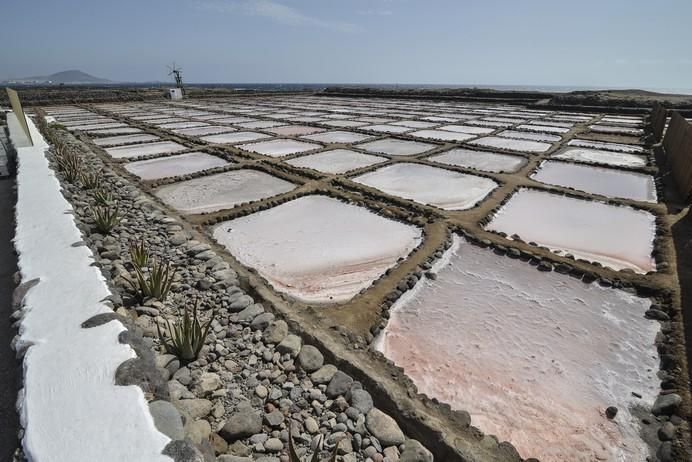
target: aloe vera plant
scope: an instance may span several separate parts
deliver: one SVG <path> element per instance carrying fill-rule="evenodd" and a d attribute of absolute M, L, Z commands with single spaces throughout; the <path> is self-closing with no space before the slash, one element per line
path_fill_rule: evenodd
<path fill-rule="evenodd" d="M 113 198 L 111 193 L 101 188 L 95 190 L 93 194 L 96 204 L 104 206 L 109 205 L 113 202 Z"/>
<path fill-rule="evenodd" d="M 100 175 L 97 173 L 91 173 L 81 172 L 80 175 L 80 180 L 84 188 L 88 190 L 97 189 L 100 187 Z"/>
<path fill-rule="evenodd" d="M 137 293 L 141 300 L 149 298 L 155 298 L 161 301 L 165 300 L 169 292 L 173 282 L 173 278 L 175 271 L 171 270 L 170 262 L 166 262 L 166 264 L 162 264 L 152 258 L 152 262 L 147 276 L 140 266 L 134 265 L 136 280 L 128 280 L 129 283 Z"/>
<path fill-rule="evenodd" d="M 55 148 L 56 155 L 55 157 L 58 168 L 63 174 L 66 180 L 71 183 L 76 182 L 80 177 L 82 170 L 82 163 L 81 159 L 77 154 L 60 145 Z"/>
<path fill-rule="evenodd" d="M 120 223 L 123 218 L 119 211 L 119 207 L 101 206 L 94 207 L 91 207 L 91 211 L 97 230 L 102 233 L 107 234 L 116 226 Z"/>
<path fill-rule="evenodd" d="M 186 305 L 182 314 L 179 312 L 178 320 L 173 323 L 166 319 L 166 331 L 167 335 L 164 336 L 159 325 L 157 324 L 158 334 L 161 342 L 168 354 L 173 354 L 181 360 L 187 362 L 196 360 L 204 344 L 212 322 L 216 314 L 215 309 L 206 323 L 200 323 L 198 315 L 198 310 L 199 300 L 197 300 L 194 305 L 191 316 L 189 307 Z"/>
<path fill-rule="evenodd" d="M 129 253 L 133 266 L 141 268 L 147 266 L 149 261 L 149 255 L 148 251 L 145 247 L 144 239 L 140 239 L 139 243 L 130 245 Z"/>
<path fill-rule="evenodd" d="M 290 462 L 302 462 L 300 458 L 297 454 L 293 440 L 291 429 L 291 425 L 289 425 L 289 458 Z M 336 444 L 333 452 L 330 458 L 329 457 L 329 462 L 336 462 L 337 456 L 340 440 Z M 319 462 L 319 451 L 316 450 L 309 462 Z M 318 442 L 317 447 L 319 448 L 321 441 L 321 439 Z M 320 438 L 322 438 L 321 434 Z"/>

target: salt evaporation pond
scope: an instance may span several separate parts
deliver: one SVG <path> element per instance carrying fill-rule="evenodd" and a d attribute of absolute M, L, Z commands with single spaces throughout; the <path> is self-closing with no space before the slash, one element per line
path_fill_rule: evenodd
<path fill-rule="evenodd" d="M 374 153 L 382 153 L 397 156 L 406 156 L 419 154 L 430 150 L 437 147 L 437 145 L 414 141 L 402 140 L 391 138 L 387 138 L 383 139 L 361 144 L 356 147 Z"/>
<path fill-rule="evenodd" d="M 232 207 L 240 203 L 254 201 L 291 191 L 297 186 L 294 184 L 260 171 L 249 169 L 240 169 L 167 185 L 156 189 L 154 194 L 171 207 L 185 214 L 195 214 L 207 212 L 212 212 Z"/>
<path fill-rule="evenodd" d="M 527 163 L 527 159 L 523 157 L 482 151 L 477 151 L 461 148 L 457 148 L 439 155 L 435 155 L 429 158 L 431 161 L 445 164 L 470 168 L 493 173 L 507 172 L 512 173 L 517 171 Z"/>
<path fill-rule="evenodd" d="M 597 149 L 615 151 L 629 153 L 644 153 L 644 149 L 642 146 L 627 144 L 597 141 L 593 140 L 573 139 L 568 142 L 568 146 L 573 146 Z"/>
<path fill-rule="evenodd" d="M 436 123 L 421 121 L 406 120 L 404 121 L 392 122 L 391 125 L 395 125 L 399 126 L 412 128 L 417 129 L 424 129 L 433 127 L 437 125 Z"/>
<path fill-rule="evenodd" d="M 575 257 L 597 262 L 616 270 L 628 268 L 640 273 L 644 273 L 655 270 L 655 265 L 652 255 L 655 232 L 655 217 L 649 212 L 628 207 L 611 205 L 596 201 L 584 200 L 528 189 L 521 189 L 498 211 L 486 227 L 490 231 L 503 232 L 510 236 L 516 234 L 526 242 L 534 242 L 547 247 L 557 253 L 569 253 Z"/>
<path fill-rule="evenodd" d="M 571 130 L 568 128 L 556 126 L 546 125 L 540 125 L 524 124 L 522 125 L 518 125 L 517 129 L 534 132 L 557 133 L 566 133 Z"/>
<path fill-rule="evenodd" d="M 133 135 L 125 135 L 108 137 L 98 138 L 93 139 L 92 142 L 97 145 L 106 147 L 113 146 L 129 144 L 149 142 L 152 141 L 159 140 L 160 138 L 154 135 L 148 134 L 137 134 Z"/>
<path fill-rule="evenodd" d="M 578 162 L 603 164 L 605 165 L 629 167 L 644 167 L 647 163 L 644 157 L 633 154 L 588 148 L 568 147 L 550 157 L 557 159 L 570 160 Z"/>
<path fill-rule="evenodd" d="M 378 189 L 388 194 L 400 197 L 424 204 L 431 205 L 447 210 L 463 210 L 471 208 L 481 201 L 494 189 L 499 185 L 490 179 L 421 164 L 405 163 L 398 163 L 393 165 L 383 167 L 371 172 L 355 177 L 353 181 Z"/>
<path fill-rule="evenodd" d="M 288 139 L 276 139 L 273 140 L 241 145 L 239 147 L 244 150 L 261 154 L 273 157 L 278 157 L 310 151 L 316 149 L 323 147 L 318 144 L 310 143 Z"/>
<path fill-rule="evenodd" d="M 535 141 L 550 142 L 556 142 L 561 140 L 561 137 L 559 135 L 555 135 L 543 133 L 527 132 L 518 131 L 514 130 L 504 130 L 496 135 L 496 136 L 508 138 L 522 139 Z"/>
<path fill-rule="evenodd" d="M 338 174 L 388 161 L 388 159 L 383 157 L 361 153 L 354 151 L 343 149 L 338 149 L 327 151 L 295 158 L 286 162 L 291 165 L 298 167 L 302 167 L 314 169 L 325 173 Z"/>
<path fill-rule="evenodd" d="M 658 360 L 654 341 L 659 324 L 643 317 L 651 302 L 622 291 L 586 284 L 569 276 L 553 272 L 541 273 L 522 261 L 495 255 L 490 249 L 482 249 L 455 237 L 453 246 L 433 269 L 438 274 L 435 280 L 423 279 L 392 306 L 388 326 L 376 341 L 377 348 L 404 370 L 421 392 L 471 414 L 472 424 L 486 433 L 511 442 L 523 457 L 535 457 L 544 462 L 643 461 L 649 455 L 647 446 L 639 437 L 639 422 L 633 411 L 636 406 L 648 411 L 658 392 Z M 608 406 L 616 406 L 619 411 L 614 420 L 607 419 L 603 413 Z"/>
<path fill-rule="evenodd" d="M 441 130 L 443 130 L 455 132 L 472 134 L 483 135 L 490 133 L 494 131 L 494 129 L 490 128 L 472 126 L 462 125 L 447 125 L 438 128 Z"/>
<path fill-rule="evenodd" d="M 160 158 L 129 163 L 125 165 L 125 169 L 144 180 L 151 180 L 169 177 L 184 175 L 230 164 L 228 162 L 218 157 L 204 153 L 198 152 L 183 154 Z"/>
<path fill-rule="evenodd" d="M 622 198 L 650 202 L 656 202 L 656 191 L 654 181 L 651 175 L 605 168 L 574 164 L 556 161 L 544 161 L 539 167 L 538 171 L 530 176 L 534 179 L 543 183 L 567 187 L 586 192 L 616 198 Z"/>
<path fill-rule="evenodd" d="M 214 238 L 228 249 L 233 256 L 246 266 L 256 269 L 277 290 L 307 303 L 330 303 L 347 301 L 378 278 L 388 269 L 396 265 L 398 259 L 406 256 L 422 242 L 422 232 L 419 228 L 381 217 L 364 208 L 348 204 L 326 196 L 313 195 L 299 198 L 269 209 L 219 224 L 213 231 Z"/>
<path fill-rule="evenodd" d="M 409 127 L 398 126 L 383 124 L 378 124 L 374 125 L 369 125 L 361 128 L 367 130 L 385 133 L 399 134 L 412 131 L 413 129 Z"/>
<path fill-rule="evenodd" d="M 172 131 L 175 133 L 190 136 L 200 136 L 217 134 L 231 132 L 236 131 L 236 129 L 231 127 L 221 126 L 208 126 L 204 127 L 198 127 L 182 129 L 176 129 Z"/>
<path fill-rule="evenodd" d="M 415 137 L 422 138 L 439 140 L 446 141 L 455 141 L 460 142 L 468 140 L 476 137 L 476 135 L 468 133 L 443 130 L 421 130 L 410 133 L 410 135 Z"/>
<path fill-rule="evenodd" d="M 243 131 L 234 131 L 236 132 L 225 133 L 201 137 L 200 139 L 210 143 L 221 144 L 245 142 L 269 138 L 271 137 L 262 133 Z"/>
<path fill-rule="evenodd" d="M 468 143 L 475 145 L 517 151 L 542 153 L 550 149 L 551 144 L 542 142 L 523 139 L 516 139 L 491 136 L 471 141 Z"/>
<path fill-rule="evenodd" d="M 301 137 L 304 139 L 326 143 L 330 143 L 349 144 L 364 141 L 373 137 L 372 136 L 363 134 L 345 131 L 327 131 L 327 132 L 305 136 Z"/>
<path fill-rule="evenodd" d="M 301 125 L 284 125 L 266 130 L 266 131 L 276 134 L 280 136 L 294 136 L 307 135 L 322 132 L 325 130 L 321 128 Z"/>
<path fill-rule="evenodd" d="M 186 146 L 170 141 L 163 141 L 150 143 L 129 145 L 109 148 L 105 150 L 112 158 L 127 158 L 152 155 L 171 153 L 182 151 L 188 149 Z"/>
<path fill-rule="evenodd" d="M 142 131 L 141 129 L 133 127 L 126 126 L 124 127 L 104 129 L 87 130 L 86 132 L 91 135 L 121 135 L 128 134 L 141 133 Z"/>

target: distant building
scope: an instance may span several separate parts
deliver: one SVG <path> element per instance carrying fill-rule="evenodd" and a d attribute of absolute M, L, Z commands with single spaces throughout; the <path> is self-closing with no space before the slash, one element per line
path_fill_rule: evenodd
<path fill-rule="evenodd" d="M 182 100 L 183 98 L 183 93 L 181 88 L 169 88 L 168 90 L 168 94 L 167 96 L 172 100 Z"/>

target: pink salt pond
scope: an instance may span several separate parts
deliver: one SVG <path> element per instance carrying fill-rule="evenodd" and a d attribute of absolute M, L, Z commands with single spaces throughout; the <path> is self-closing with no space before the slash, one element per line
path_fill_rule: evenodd
<path fill-rule="evenodd" d="M 144 180 L 150 180 L 185 175 L 221 166 L 228 165 L 228 162 L 218 157 L 204 153 L 198 152 L 184 154 L 130 163 L 126 164 L 124 168 L 130 172 Z"/>
<path fill-rule="evenodd" d="M 298 167 L 309 168 L 326 173 L 334 174 L 338 174 L 380 163 L 387 162 L 387 158 L 362 153 L 344 149 L 335 149 L 337 150 L 325 151 L 310 155 L 303 156 L 289 160 L 285 163 Z"/>
<path fill-rule="evenodd" d="M 566 196 L 528 189 L 521 189 L 511 197 L 507 203 L 501 207 L 486 227 L 490 231 L 503 232 L 510 236 L 516 234 L 526 242 L 534 242 L 547 247 L 559 254 L 571 254 L 577 258 L 585 259 L 618 270 L 627 268 L 639 273 L 644 273 L 655 270 L 655 264 L 652 255 L 655 232 L 655 216 L 646 211 L 624 206 L 609 205 L 602 202 L 571 198 Z"/>
<path fill-rule="evenodd" d="M 639 406 L 649 410 L 658 392 L 657 355 L 654 340 L 660 325 L 643 317 L 651 302 L 621 291 L 584 283 L 567 275 L 539 272 L 524 262 L 495 254 L 456 238 L 454 245 L 434 268 L 437 279 L 423 279 L 392 306 L 388 326 L 375 342 L 376 347 L 405 371 L 421 392 L 471 414 L 472 424 L 486 433 L 511 442 L 524 458 L 535 457 L 544 462 L 644 461 L 649 454 L 647 445 L 639 437 L 640 423 L 633 410 Z M 614 421 L 607 419 L 603 412 L 609 406 L 616 406 L 619 411 Z"/>
<path fill-rule="evenodd" d="M 154 194 L 171 207 L 185 214 L 195 214 L 216 211 L 232 207 L 240 203 L 255 201 L 293 190 L 296 185 L 263 172 L 251 169 L 240 169 L 171 184 L 156 189 Z"/>
<path fill-rule="evenodd" d="M 214 238 L 228 249 L 242 264 L 254 268 L 276 289 L 304 302 L 322 304 L 347 301 L 365 288 L 419 245 L 422 239 L 422 232 L 419 228 L 381 217 L 364 208 L 348 204 L 326 196 L 312 195 L 299 198 L 269 209 L 219 224 L 213 231 Z"/>
<path fill-rule="evenodd" d="M 371 172 L 355 177 L 353 181 L 378 189 L 388 194 L 400 197 L 447 210 L 465 210 L 473 207 L 482 200 L 494 189 L 498 186 L 492 179 L 452 171 L 421 164 L 405 163 L 398 163 L 383 167 Z"/>
<path fill-rule="evenodd" d="M 616 198 L 632 199 L 637 201 L 656 202 L 656 191 L 654 181 L 651 175 L 633 172 L 554 161 L 544 161 L 539 168 L 531 177 L 536 180 L 544 183 L 571 188 L 590 193 Z"/>

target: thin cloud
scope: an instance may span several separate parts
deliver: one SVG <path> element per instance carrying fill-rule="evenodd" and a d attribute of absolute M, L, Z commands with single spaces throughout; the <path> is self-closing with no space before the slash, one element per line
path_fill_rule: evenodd
<path fill-rule="evenodd" d="M 346 32 L 353 32 L 358 30 L 357 26 L 353 24 L 345 22 L 327 20 L 310 16 L 302 12 L 295 8 L 270 0 L 201 0 L 196 3 L 197 8 L 207 10 L 262 17 L 269 19 L 277 23 L 292 26 L 306 26 L 324 28 Z"/>
<path fill-rule="evenodd" d="M 371 16 L 390 16 L 394 13 L 390 10 L 386 10 L 370 9 L 368 10 L 362 10 L 358 12 L 360 15 Z"/>

